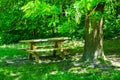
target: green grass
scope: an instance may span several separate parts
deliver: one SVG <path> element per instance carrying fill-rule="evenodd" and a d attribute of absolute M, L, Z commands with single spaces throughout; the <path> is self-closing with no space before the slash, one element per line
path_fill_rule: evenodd
<path fill-rule="evenodd" d="M 120 55 L 120 40 L 108 40 L 104 42 L 104 48 L 105 54 L 109 55 L 110 53 L 110 55 L 113 54 Z"/>
<path fill-rule="evenodd" d="M 19 67 L 15 67 L 11 66 L 7 67 L 4 67 L 0 69 L 0 80 L 109 80 L 107 79 L 112 80 L 119 80 L 120 78 L 120 71 L 115 70 L 103 71 L 100 72 L 100 70 L 95 71 L 95 69 L 92 69 L 92 72 L 90 71 L 89 70 L 83 73 L 76 73 L 70 72 L 66 70 L 67 71 L 62 70 L 57 64 L 53 64 L 52 63 L 48 64 L 33 64 L 35 65 L 31 64 L 26 64 Z M 62 66 L 62 65 L 63 64 L 59 65 Z M 63 65 L 66 66 L 68 65 Z"/>
<path fill-rule="evenodd" d="M 26 56 L 24 55 L 28 54 L 24 51 L 12 48 L 0 48 L 0 57 L 14 57 L 20 55 Z"/>
<path fill-rule="evenodd" d="M 84 68 L 77 66 L 74 65 L 76 59 L 75 55 L 73 55 L 69 57 L 67 55 L 67 59 L 62 59 L 56 58 L 58 59 L 51 57 L 45 57 L 41 58 L 43 62 L 41 63 L 36 63 L 33 61 L 31 61 L 27 60 L 27 54 L 26 52 L 21 50 L 17 50 L 18 46 L 21 46 L 21 44 L 15 44 L 12 48 L 11 45 L 6 45 L 6 47 L 1 46 L 0 49 L 0 80 L 120 80 L 120 72 L 119 70 L 109 69 L 100 69 L 98 68 L 94 69 L 88 68 Z M 110 53 L 111 54 L 118 54 L 119 56 L 120 50 L 120 41 L 105 41 L 104 44 L 105 44 L 104 47 L 105 53 L 106 55 Z M 84 51 L 83 50 L 82 46 L 77 45 L 79 44 L 74 44 L 74 48 L 73 52 L 77 52 L 78 50 L 82 50 L 78 52 L 80 52 Z M 73 43 L 71 43 L 67 45 L 73 45 Z M 71 54 L 73 54 L 72 52 L 71 50 Z M 10 47 L 7 47 L 8 46 Z M 81 49 L 78 49 L 79 48 Z"/>

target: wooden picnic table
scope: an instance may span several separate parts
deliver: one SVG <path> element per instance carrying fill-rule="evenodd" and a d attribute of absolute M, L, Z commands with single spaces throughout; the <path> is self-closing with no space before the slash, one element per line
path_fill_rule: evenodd
<path fill-rule="evenodd" d="M 59 50 L 60 50 L 61 54 L 63 54 L 64 49 L 69 49 L 67 48 L 63 48 L 62 46 L 62 42 L 63 42 L 70 39 L 71 38 L 65 37 L 61 37 L 57 38 L 52 38 L 42 39 L 38 39 L 26 40 L 22 40 L 19 42 L 25 43 L 29 43 L 30 44 L 29 48 L 26 49 L 26 51 L 28 51 L 30 53 L 28 57 L 30 59 L 32 59 L 32 56 L 34 53 L 36 61 L 39 61 L 39 57 L 38 52 L 49 51 L 53 51 L 53 56 L 56 56 L 56 51 Z M 37 49 L 38 46 L 35 45 L 38 43 L 42 43 L 43 42 L 53 42 L 53 48 L 49 48 L 45 49 L 44 48 L 45 47 L 50 45 L 48 45 L 44 46 L 43 48 L 43 49 Z"/>

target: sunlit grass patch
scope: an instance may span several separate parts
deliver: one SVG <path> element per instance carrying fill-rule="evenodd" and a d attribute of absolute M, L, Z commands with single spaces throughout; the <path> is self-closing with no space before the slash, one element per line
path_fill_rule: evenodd
<path fill-rule="evenodd" d="M 18 57 L 16 56 L 21 55 L 25 56 L 26 54 L 26 52 L 22 50 L 20 50 L 13 48 L 0 48 L 0 58 L 5 57 Z"/>

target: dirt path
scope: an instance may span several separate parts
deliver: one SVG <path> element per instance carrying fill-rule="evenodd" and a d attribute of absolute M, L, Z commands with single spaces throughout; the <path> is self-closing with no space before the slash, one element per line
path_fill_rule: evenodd
<path fill-rule="evenodd" d="M 120 70 L 120 56 L 114 55 L 108 55 L 107 58 L 111 61 L 112 65 L 113 65 L 119 68 L 117 69 Z"/>

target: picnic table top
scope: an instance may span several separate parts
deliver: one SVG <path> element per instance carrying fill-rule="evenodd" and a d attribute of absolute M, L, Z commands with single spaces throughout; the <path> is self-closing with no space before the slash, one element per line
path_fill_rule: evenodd
<path fill-rule="evenodd" d="M 54 41 L 63 41 L 71 39 L 72 38 L 64 37 L 60 37 L 56 38 L 52 38 L 40 39 L 36 39 L 26 40 L 22 40 L 18 42 L 28 42 L 32 43 L 33 42 L 41 42 Z"/>

